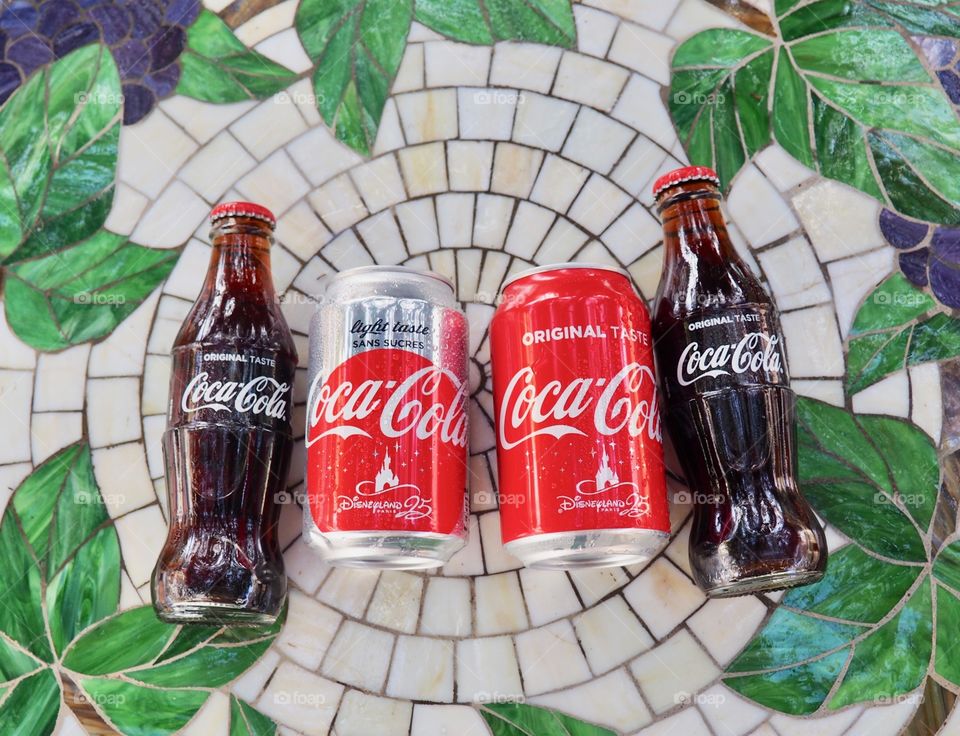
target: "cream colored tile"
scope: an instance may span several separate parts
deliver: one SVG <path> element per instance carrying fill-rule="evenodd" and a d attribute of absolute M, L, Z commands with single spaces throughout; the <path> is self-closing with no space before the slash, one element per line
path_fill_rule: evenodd
<path fill-rule="evenodd" d="M 881 413 L 905 418 L 909 416 L 910 408 L 910 387 L 907 372 L 902 370 L 888 376 L 854 395 L 852 401 L 852 410 L 857 413 Z"/>
<path fill-rule="evenodd" d="M 589 232 L 598 235 L 608 228 L 627 208 L 633 201 L 625 192 L 605 178 L 594 173 L 587 181 L 569 210 L 568 216 Z"/>
<path fill-rule="evenodd" d="M 248 172 L 256 165 L 256 161 L 229 131 L 223 131 L 196 153 L 179 172 L 178 176 L 192 189 L 209 202 L 216 202 L 233 184 L 236 180 Z"/>
<path fill-rule="evenodd" d="M 451 89 L 438 89 L 399 95 L 395 98 L 406 140 L 411 145 L 430 141 L 456 138 L 458 133 L 456 91 Z"/>
<path fill-rule="evenodd" d="M 131 511 L 151 504 L 157 500 L 147 464 L 143 443 L 132 442 L 105 449 L 95 449 L 92 455 L 93 469 L 106 509 L 112 518 L 117 518 Z"/>
<path fill-rule="evenodd" d="M 480 194 L 477 198 L 473 238 L 474 245 L 488 248 L 499 249 L 503 247 L 513 210 L 514 202 L 511 198 L 494 195 Z"/>
<path fill-rule="evenodd" d="M 398 154 L 403 175 L 410 197 L 418 197 L 448 190 L 447 173 L 447 162 L 443 143 L 437 142 L 403 149 Z"/>
<path fill-rule="evenodd" d="M 620 22 L 616 16 L 605 12 L 601 12 L 586 6 L 577 4 L 573 6 L 577 32 L 578 49 L 581 53 L 602 58 L 606 56 L 615 32 Z"/>
<path fill-rule="evenodd" d="M 396 207 L 396 214 L 408 248 L 411 254 L 421 253 L 439 249 L 439 237 L 436 213 L 433 199 L 422 199 L 403 203 Z"/>
<path fill-rule="evenodd" d="M 704 6 L 700 0 L 681 0 L 665 29 L 666 33 L 676 39 L 684 39 L 700 31 L 712 28 L 734 28 L 743 29 L 742 25 L 732 16 L 712 6 Z M 672 4 L 676 0 L 671 0 Z"/>
<path fill-rule="evenodd" d="M 424 45 L 419 43 L 408 43 L 399 67 L 391 90 L 394 95 L 423 88 L 425 83 L 424 68 Z"/>
<path fill-rule="evenodd" d="M 370 623 L 390 629 L 412 634 L 416 631 L 424 583 L 424 578 L 420 575 L 396 571 L 385 571 L 381 574 L 380 579 L 365 617 Z"/>
<path fill-rule="evenodd" d="M 646 651 L 653 645 L 654 641 L 622 597 L 615 596 L 596 605 L 573 619 L 574 627 L 592 671 L 597 674 L 602 674 Z"/>
<path fill-rule="evenodd" d="M 508 140 L 511 135 L 519 92 L 508 89 L 467 87 L 458 89 L 458 108 L 460 135 L 461 139 Z"/>
<path fill-rule="evenodd" d="M 357 153 L 337 140 L 334 135 L 325 125 L 320 124 L 315 126 L 288 145 L 286 149 L 297 163 L 300 169 L 313 186 L 318 186 L 335 176 L 363 161 Z"/>
<path fill-rule="evenodd" d="M 296 583 L 298 588 L 308 594 L 313 595 L 330 572 L 332 568 L 321 560 L 317 553 L 307 545 L 305 541 L 301 538 L 284 552 L 284 563 L 286 572 L 289 578 Z"/>
<path fill-rule="evenodd" d="M 705 719 L 715 732 L 739 736 L 746 734 L 759 726 L 770 716 L 769 711 L 739 696 L 723 685 L 719 684 L 696 696 L 697 706 Z"/>
<path fill-rule="evenodd" d="M 454 684 L 454 646 L 452 641 L 422 637 L 401 635 L 397 641 L 386 692 L 389 696 L 420 701 L 441 702 L 450 702 L 453 698 Z"/>
<path fill-rule="evenodd" d="M 841 377 L 844 373 L 844 363 L 840 338 L 833 309 L 826 305 L 822 305 L 781 314 L 781 325 L 784 333 L 791 376 L 795 378 L 818 377 Z"/>
<path fill-rule="evenodd" d="M 104 224 L 104 228 L 112 232 L 125 235 L 132 233 L 139 219 L 149 202 L 148 198 L 131 187 L 117 181 L 110 213 Z"/>
<path fill-rule="evenodd" d="M 487 573 L 495 573 L 522 567 L 520 561 L 508 552 L 503 546 L 501 533 L 499 512 L 484 513 L 480 518 L 480 535 L 482 539 L 484 554 L 484 560 Z"/>
<path fill-rule="evenodd" d="M 38 465 L 63 448 L 81 439 L 82 435 L 82 414 L 78 412 L 54 412 L 34 414 L 32 418 L 29 435 L 31 444 L 33 465 Z"/>
<path fill-rule="evenodd" d="M 368 211 L 374 213 L 398 203 L 406 198 L 406 194 L 396 158 L 392 155 L 384 155 L 351 170 L 350 175 Z"/>
<path fill-rule="evenodd" d="M 935 364 L 926 364 L 910 368 L 909 372 L 912 395 L 911 399 L 912 413 L 911 420 L 930 435 L 935 443 L 939 443 L 943 418 L 941 386 L 939 366 Z"/>
<path fill-rule="evenodd" d="M 290 659 L 307 669 L 316 670 L 319 666 L 343 619 L 340 614 L 298 591 L 293 589 L 290 593 L 286 623 L 276 641 L 277 648 Z"/>
<path fill-rule="evenodd" d="M 206 219 L 210 209 L 208 204 L 183 182 L 176 180 L 170 184 L 154 202 L 140 220 L 131 237 L 134 242 L 151 247 L 168 248 L 183 245 Z"/>
<path fill-rule="evenodd" d="M 647 252 L 662 240 L 662 226 L 643 206 L 635 203 L 613 222 L 601 236 L 601 240 L 622 263 L 632 263 L 641 255 Z"/>
<path fill-rule="evenodd" d="M 297 201 L 307 195 L 311 187 L 301 174 L 286 151 L 280 150 L 270 156 L 252 171 L 237 182 L 236 188 L 243 196 L 266 206 L 279 216 Z"/>
<path fill-rule="evenodd" d="M 757 256 L 780 309 L 791 309 L 829 301 L 831 295 L 813 251 L 808 242 L 802 237 L 796 237 L 779 246 L 762 251 Z"/>
<path fill-rule="evenodd" d="M 463 640 L 457 642 L 457 697 L 460 702 L 506 702 L 523 699 L 523 688 L 520 678 L 513 640 L 508 636 Z"/>
<path fill-rule="evenodd" d="M 414 708 L 410 736 L 486 736 L 488 730 L 480 713 L 474 707 L 458 705 L 430 705 L 416 704 Z"/>
<path fill-rule="evenodd" d="M 241 699 L 250 702 L 254 702 L 262 691 L 265 685 L 271 678 L 282 658 L 274 649 L 270 649 L 249 669 L 239 678 L 230 685 L 230 691 Z"/>
<path fill-rule="evenodd" d="M 543 160 L 543 152 L 534 149 L 509 143 L 500 143 L 496 145 L 491 191 L 520 198 L 525 198 L 529 195 Z"/>
<path fill-rule="evenodd" d="M 183 250 L 163 288 L 165 294 L 174 295 L 190 303 L 194 302 L 201 290 L 211 257 L 211 247 L 207 244 L 192 238 Z M 171 326 L 172 332 L 170 344 L 161 349 L 155 348 L 154 339 L 157 333 L 156 325 L 148 348 L 152 352 L 169 352 L 173 340 L 186 314 L 186 309 Z M 158 311 L 158 320 L 162 315 Z M 164 307 L 161 301 L 160 310 Z"/>
<path fill-rule="evenodd" d="M 475 198 L 473 194 L 459 193 L 452 193 L 438 196 L 436 200 L 436 205 L 440 242 L 445 247 L 469 247 L 471 243 L 473 224 L 474 202 Z M 458 282 L 463 279 L 465 274 L 456 274 Z M 458 288 L 462 289 L 465 284 L 458 283 Z"/>
<path fill-rule="evenodd" d="M 636 736 L 676 736 L 680 734 L 684 736 L 705 736 L 711 732 L 699 712 L 694 708 L 688 707 L 671 716 L 658 720 L 652 725 L 639 732 Z"/>
<path fill-rule="evenodd" d="M 255 48 L 261 54 L 293 71 L 301 73 L 308 71 L 312 68 L 313 64 L 300 42 L 296 29 L 288 27 L 284 30 L 269 37 L 257 44 Z"/>
<path fill-rule="evenodd" d="M 135 378 L 105 378 L 101 379 L 90 379 L 87 384 L 88 404 L 87 408 L 89 437 L 91 446 L 95 448 L 137 440 L 141 437 L 139 406 L 140 390 L 140 381 Z"/>
<path fill-rule="evenodd" d="M 356 227 L 361 238 L 371 252 L 375 254 L 378 263 L 389 264 L 397 264 L 409 257 L 396 219 L 392 211 L 383 211 L 358 223 Z"/>
<path fill-rule="evenodd" d="M 322 674 L 337 681 L 371 691 L 378 692 L 382 689 L 386 679 L 395 637 L 390 634 L 347 619 L 340 627 L 326 653 L 321 670 Z"/>
<path fill-rule="evenodd" d="M 876 200 L 847 186 L 828 179 L 822 179 L 805 188 L 793 197 L 793 204 L 821 262 L 827 262 L 857 254 L 885 245 L 885 241 L 879 228 L 878 217 L 880 206 Z"/>
<path fill-rule="evenodd" d="M 689 618 L 687 625 L 714 659 L 722 665 L 729 663 L 757 631 L 767 612 L 767 608 L 756 597 L 740 597 L 736 598 L 709 600 L 702 609 Z"/>
<path fill-rule="evenodd" d="M 307 126 L 296 105 L 282 103 L 284 97 L 267 99 L 231 125 L 230 130 L 243 147 L 257 159 L 262 161 L 272 153 L 307 130 Z"/>
<path fill-rule="evenodd" d="M 582 608 L 570 580 L 565 572 L 527 569 L 520 569 L 519 574 L 526 604 L 530 617 L 531 625 L 536 626 L 579 612 Z"/>
<path fill-rule="evenodd" d="M 667 560 L 660 558 L 652 563 L 643 573 L 624 589 L 624 596 L 656 638 L 663 638 L 705 602 L 706 597 L 683 573 Z"/>
<path fill-rule="evenodd" d="M 469 636 L 472 630 L 471 595 L 470 581 L 463 578 L 454 578 L 432 577 L 427 583 L 419 623 L 420 633 L 430 636 L 449 636 L 458 637 Z"/>
<path fill-rule="evenodd" d="M 276 232 L 277 241 L 283 245 L 302 260 L 307 261 L 316 254 L 320 248 L 331 238 L 331 234 L 308 204 L 301 201 L 289 209 L 278 221 Z"/>
<path fill-rule="evenodd" d="M 578 195 L 590 174 L 590 170 L 552 154 L 548 154 L 540 171 L 533 189 L 530 195 L 531 200 L 559 212 L 566 212 Z"/>
<path fill-rule="evenodd" d="M 198 144 L 161 110 L 157 110 L 136 124 L 122 127 L 119 142 L 117 180 L 124 182 L 148 197 L 156 199 L 177 171 L 198 148 Z"/>
<path fill-rule="evenodd" d="M 606 62 L 572 52 L 564 52 L 560 62 L 556 80 L 552 91 L 553 95 L 604 110 L 611 110 L 628 78 L 628 72 L 622 68 Z"/>
<path fill-rule="evenodd" d="M 255 106 L 255 101 L 245 101 L 229 104 L 207 103 L 184 96 L 176 95 L 162 101 L 159 106 L 161 110 L 177 123 L 193 138 L 202 144 L 207 142 L 224 129 L 232 122 Z M 144 119 L 149 120 L 152 115 Z"/>
<path fill-rule="evenodd" d="M 342 568 L 335 567 L 331 571 L 316 597 L 320 601 L 354 617 L 362 616 L 367 607 L 377 583 L 379 572 L 375 570 Z"/>
<path fill-rule="evenodd" d="M 147 335 L 159 300 L 159 290 L 150 295 L 106 338 L 92 348 L 88 368 L 90 377 L 137 375 L 142 374 Z"/>
<path fill-rule="evenodd" d="M 793 188 L 814 175 L 813 171 L 796 160 L 775 142 L 757 154 L 755 158 L 756 165 L 760 169 L 779 191 L 784 192 Z"/>
<path fill-rule="evenodd" d="M 630 68 L 664 85 L 669 84 L 670 80 L 669 59 L 674 40 L 669 37 L 632 23 L 620 23 L 609 50 L 608 58 L 612 61 Z"/>
<path fill-rule="evenodd" d="M 662 713 L 680 704 L 690 702 L 694 694 L 716 679 L 720 671 L 692 636 L 685 630 L 680 630 L 667 641 L 636 659 L 630 667 L 647 702 L 655 713 Z"/>
<path fill-rule="evenodd" d="M 529 626 L 518 576 L 513 572 L 504 573 L 476 578 L 474 582 L 476 607 L 475 611 L 476 633 L 481 636 L 521 631 Z"/>
<path fill-rule="evenodd" d="M 445 575 L 482 575 L 484 571 L 483 555 L 477 515 L 471 515 L 468 524 L 467 544 L 452 556 L 450 560 L 443 567 L 441 572 Z"/>
<path fill-rule="evenodd" d="M 90 344 L 82 344 L 57 353 L 44 353 L 39 356 L 33 393 L 33 411 L 83 410 L 84 406 L 85 378 L 85 368 L 91 349 Z M 29 418 L 30 386 L 31 374 L 8 371 L 4 371 L 6 390 L 0 391 L 0 400 L 12 410 L 8 413 L 25 421 Z M 12 409 L 25 401 L 28 410 L 21 412 Z"/>
<path fill-rule="evenodd" d="M 334 726 L 334 730 L 337 736 L 368 736 L 375 733 L 379 736 L 407 736 L 413 708 L 412 703 L 377 697 L 356 691 L 350 690 L 343 697 Z"/>
<path fill-rule="evenodd" d="M 608 173 L 619 160 L 635 135 L 634 131 L 614 120 L 587 108 L 582 108 L 563 149 L 563 154 L 568 158 L 600 173 Z"/>
<path fill-rule="evenodd" d="M 120 543 L 124 565 L 134 585 L 141 586 L 149 581 L 155 564 L 166 537 L 166 524 L 157 505 L 152 505 L 132 512 L 116 520 L 115 525 Z M 103 488 L 102 481 L 98 478 L 102 490 L 109 496 L 113 492 Z M 143 469 L 145 474 L 146 465 L 144 460 Z"/>
<path fill-rule="evenodd" d="M 382 113 L 375 143 L 372 151 L 373 155 L 377 155 L 402 148 L 406 145 L 404 134 L 395 100 L 392 96 L 387 100 Z"/>
<path fill-rule="evenodd" d="M 799 224 L 781 195 L 756 167 L 749 165 L 741 170 L 736 179 L 727 201 L 727 210 L 730 216 L 751 246 L 756 247 L 777 240 L 798 228 Z"/>
<path fill-rule="evenodd" d="M 426 82 L 427 87 L 455 87 L 469 85 L 485 85 L 489 71 L 491 54 L 491 47 L 458 43 L 449 41 L 424 43 Z"/>
<path fill-rule="evenodd" d="M 592 607 L 610 593 L 624 586 L 630 580 L 621 567 L 613 567 L 607 568 L 577 568 L 569 571 L 570 576 L 585 606 Z"/>
<path fill-rule="evenodd" d="M 230 715 L 230 699 L 225 693 L 213 691 L 199 710 L 193 717 L 185 728 L 180 731 L 181 736 L 228 736 L 229 730 L 228 726 Z"/>
<path fill-rule="evenodd" d="M 507 42 L 496 44 L 490 75 L 490 84 L 499 87 L 509 87 L 546 93 L 550 90 L 559 62 L 562 51 L 558 48 L 546 45 L 530 43 Z"/>
<path fill-rule="evenodd" d="M 885 247 L 877 250 L 830 263 L 827 268 L 834 294 L 834 306 L 842 337 L 847 337 L 861 303 L 895 267 L 895 251 L 891 248 Z"/>
<path fill-rule="evenodd" d="M 654 298 L 661 275 L 663 258 L 663 249 L 661 245 L 643 255 L 640 259 L 628 267 L 630 273 L 636 285 L 645 299 L 649 300 Z"/>
<path fill-rule="evenodd" d="M 474 142 L 452 141 L 447 144 L 448 167 L 449 169 L 450 189 L 462 191 L 483 191 L 489 187 L 491 179 L 494 144 L 490 142 Z"/>
<path fill-rule="evenodd" d="M 588 239 L 588 235 L 566 219 L 558 218 L 535 255 L 534 260 L 538 265 L 554 263 L 563 263 L 574 259 L 580 249 Z"/>
<path fill-rule="evenodd" d="M 677 136 L 668 112 L 660 96 L 661 84 L 635 74 L 630 78 L 611 114 L 616 119 L 640 132 L 648 139 L 669 150 L 678 142 Z M 666 151 L 660 151 L 661 160 Z"/>
<path fill-rule="evenodd" d="M 530 260 L 537 249 L 556 218 L 552 211 L 523 200 L 518 206 L 509 230 L 504 248 L 505 252 Z"/>
<path fill-rule="evenodd" d="M 794 717 L 783 714 L 774 714 L 769 723 L 777 736 L 807 736 L 812 725 L 816 723 L 817 736 L 839 736 L 848 732 L 849 728 L 863 712 L 863 708 L 855 707 L 833 715 L 812 719 L 801 717 Z"/>
<path fill-rule="evenodd" d="M 257 709 L 281 724 L 295 729 L 306 736 L 327 736 L 340 702 L 344 689 L 342 685 L 318 676 L 294 664 L 285 662 L 278 668 L 266 689 L 255 704 Z"/>
<path fill-rule="evenodd" d="M 285 0 L 255 15 L 235 30 L 235 34 L 246 46 L 254 46 L 268 37 L 283 29 L 291 27 L 294 21 L 297 3 L 292 0 Z"/>
<path fill-rule="evenodd" d="M 565 690 L 531 699 L 531 703 L 556 709 L 588 722 L 614 728 L 619 732 L 629 732 L 648 724 L 653 718 L 626 670 L 621 669 L 604 676 Z"/>
<path fill-rule="evenodd" d="M 528 695 L 536 695 L 582 682 L 589 679 L 591 675 L 569 621 L 561 620 L 540 628 L 530 630 L 519 634 L 515 637 L 518 659 L 522 674 L 525 690 Z"/>
<path fill-rule="evenodd" d="M 524 92 L 517 104 L 513 132 L 513 141 L 534 148 L 557 152 L 562 147 L 579 109 L 577 105 L 547 96 Z"/>
<path fill-rule="evenodd" d="M 350 178 L 346 175 L 340 175 L 309 195 L 309 200 L 314 209 L 322 218 L 331 231 L 336 233 L 344 230 L 365 217 L 368 213 Z"/>

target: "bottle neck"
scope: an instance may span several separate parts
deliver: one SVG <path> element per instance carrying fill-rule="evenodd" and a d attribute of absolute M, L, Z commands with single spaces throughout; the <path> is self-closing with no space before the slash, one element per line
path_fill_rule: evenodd
<path fill-rule="evenodd" d="M 213 246 L 204 290 L 212 295 L 230 292 L 232 296 L 249 300 L 272 301 L 276 298 L 271 269 L 270 252 L 271 242 L 267 233 L 231 232 L 229 233 L 218 233 L 213 236 Z"/>
<path fill-rule="evenodd" d="M 726 228 L 720 206 L 720 194 L 714 190 L 701 191 L 682 191 L 664 200 L 661 206 L 661 214 L 664 230 L 665 262 L 682 260 L 692 265 L 705 261 L 715 265 L 721 265 L 740 261 Z"/>

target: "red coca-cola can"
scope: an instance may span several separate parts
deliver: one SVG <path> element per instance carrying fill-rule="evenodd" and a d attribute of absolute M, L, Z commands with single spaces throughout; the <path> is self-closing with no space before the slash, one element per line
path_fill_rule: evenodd
<path fill-rule="evenodd" d="M 342 272 L 329 280 L 310 329 L 310 389 L 307 406 L 305 538 L 329 563 L 342 566 L 414 569 L 440 566 L 465 543 L 467 445 L 467 326 L 450 281 L 434 273 L 393 266 L 370 266 Z"/>
<path fill-rule="evenodd" d="M 624 565 L 648 560 L 667 543 L 670 527 L 649 314 L 625 271 L 601 265 L 563 264 L 523 271 L 506 282 L 491 328 L 491 341 L 502 535 L 506 548 L 527 566 L 545 568 Z"/>

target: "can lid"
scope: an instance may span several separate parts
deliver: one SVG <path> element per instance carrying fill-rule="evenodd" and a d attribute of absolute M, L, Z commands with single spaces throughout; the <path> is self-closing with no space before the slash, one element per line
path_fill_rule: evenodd
<path fill-rule="evenodd" d="M 579 269 L 601 270 L 613 272 L 623 276 L 630 280 L 630 276 L 629 272 L 620 267 L 608 264 L 585 262 L 569 262 L 565 263 L 550 264 L 534 267 L 520 271 L 505 279 L 501 288 L 505 288 L 516 281 L 539 273 L 543 273 L 560 270 Z"/>
<path fill-rule="evenodd" d="M 682 183 L 696 181 L 709 181 L 719 185 L 720 183 L 719 177 L 713 169 L 703 166 L 688 166 L 673 170 L 659 177 L 655 182 L 653 186 L 653 196 L 656 197 L 664 190 L 669 187 Z"/>
<path fill-rule="evenodd" d="M 233 201 L 224 203 L 218 205 L 211 211 L 210 218 L 211 224 L 222 218 L 241 216 L 254 218 L 262 220 L 268 223 L 274 228 L 276 224 L 276 219 L 272 212 L 264 206 L 256 203 L 241 201 Z"/>

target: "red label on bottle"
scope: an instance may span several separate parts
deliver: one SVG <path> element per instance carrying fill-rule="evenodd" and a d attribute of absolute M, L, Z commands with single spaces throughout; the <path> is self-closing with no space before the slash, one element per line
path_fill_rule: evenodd
<path fill-rule="evenodd" d="M 415 352 L 397 349 L 376 349 L 357 353 L 339 365 L 325 380 L 315 382 L 308 404 L 307 428 L 308 496 L 313 519 L 320 531 L 398 531 L 461 534 L 464 527 L 464 493 L 466 478 L 467 417 L 465 408 L 467 387 L 465 378 L 438 366 Z"/>
<path fill-rule="evenodd" d="M 501 518 L 504 543 L 532 535 L 576 531 L 631 528 L 670 531 L 661 440 L 661 424 L 646 311 L 634 294 L 603 298 L 541 300 L 534 304 L 510 306 L 495 317 L 492 332 Z"/>

